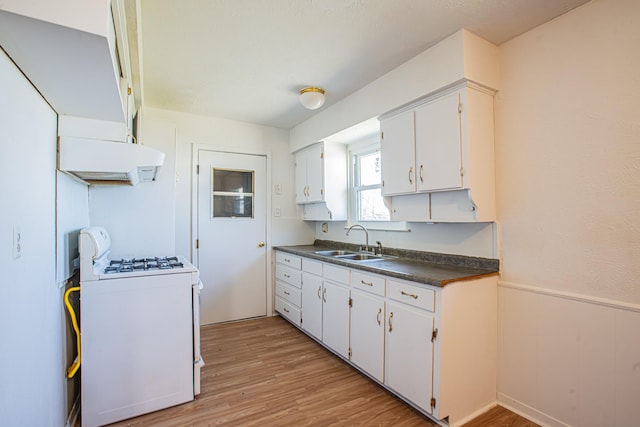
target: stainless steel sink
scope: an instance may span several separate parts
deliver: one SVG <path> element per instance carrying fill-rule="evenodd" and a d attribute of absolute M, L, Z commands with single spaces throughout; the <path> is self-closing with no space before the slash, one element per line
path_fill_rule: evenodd
<path fill-rule="evenodd" d="M 357 253 L 352 254 L 339 256 L 335 256 L 335 258 L 342 259 L 342 260 L 361 261 L 376 261 L 384 259 L 383 257 L 371 254 Z"/>
<path fill-rule="evenodd" d="M 327 250 L 325 251 L 319 251 L 313 252 L 317 255 L 333 257 L 340 256 L 351 255 L 355 255 L 356 253 L 352 251 L 338 250 Z"/>

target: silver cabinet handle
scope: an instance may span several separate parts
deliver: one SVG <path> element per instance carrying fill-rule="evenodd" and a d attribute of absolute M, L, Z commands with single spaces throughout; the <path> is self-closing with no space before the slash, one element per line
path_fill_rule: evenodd
<path fill-rule="evenodd" d="M 285 295 L 289 295 L 291 294 L 287 291 L 283 291 L 283 292 Z"/>
<path fill-rule="evenodd" d="M 417 299 L 418 297 L 418 295 L 410 293 L 404 292 L 406 291 L 401 291 L 401 294 L 405 296 L 408 296 L 414 299 Z"/>
<path fill-rule="evenodd" d="M 286 278 L 290 278 L 290 275 L 289 275 L 285 273 L 285 274 L 282 275 Z"/>
<path fill-rule="evenodd" d="M 383 309 L 379 308 L 376 318 L 377 322 L 380 327 L 381 324 L 381 318 L 382 310 Z"/>
<path fill-rule="evenodd" d="M 373 286 L 373 283 L 371 282 L 366 282 L 363 280 L 361 280 L 361 283 L 368 286 Z"/>
<path fill-rule="evenodd" d="M 423 175 L 423 165 L 420 165 L 419 175 L 421 183 L 422 182 L 424 182 Z"/>
<path fill-rule="evenodd" d="M 285 306 L 283 309 L 286 313 L 290 313 L 290 312 Z"/>
<path fill-rule="evenodd" d="M 411 166 L 409 170 L 409 174 L 408 175 L 410 184 L 413 184 L 413 166 Z"/>
<path fill-rule="evenodd" d="M 323 302 L 327 303 L 326 302 L 326 288 L 324 288 L 323 291 L 323 297 L 322 295 Z"/>
<path fill-rule="evenodd" d="M 321 290 L 321 286 L 319 286 L 318 289 L 317 293 L 318 299 L 321 299 L 321 294 L 320 296 Z"/>
<path fill-rule="evenodd" d="M 389 327 L 388 331 L 391 332 L 392 332 L 393 327 L 392 324 L 393 312 L 391 312 L 389 316 Z"/>

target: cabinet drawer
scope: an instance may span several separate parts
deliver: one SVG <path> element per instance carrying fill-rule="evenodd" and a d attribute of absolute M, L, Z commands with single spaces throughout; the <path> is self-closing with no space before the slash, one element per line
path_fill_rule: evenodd
<path fill-rule="evenodd" d="M 301 269 L 301 257 L 289 254 L 284 252 L 276 251 L 276 263 L 278 263 L 289 266 L 296 269 Z"/>
<path fill-rule="evenodd" d="M 366 274 L 356 270 L 352 270 L 351 275 L 351 283 L 352 287 L 364 290 L 381 296 L 385 296 L 385 285 L 386 281 L 385 278 L 376 275 Z"/>
<path fill-rule="evenodd" d="M 404 282 L 388 280 L 388 297 L 391 299 L 433 312 L 435 311 L 435 291 L 427 288 L 413 285 Z"/>
<path fill-rule="evenodd" d="M 306 272 L 320 276 L 322 276 L 323 272 L 323 264 L 322 262 L 309 259 L 305 258 L 302 258 L 302 269 L 305 273 Z"/>
<path fill-rule="evenodd" d="M 346 268 L 340 267 L 335 266 L 330 264 L 324 264 L 323 269 L 323 277 L 328 280 L 348 285 L 350 282 L 350 270 Z"/>
<path fill-rule="evenodd" d="M 300 309 L 288 302 L 279 297 L 275 297 L 275 308 L 277 312 L 294 324 L 298 327 L 300 327 L 301 323 Z"/>
<path fill-rule="evenodd" d="M 277 280 L 280 280 L 298 288 L 302 287 L 301 286 L 301 271 L 292 268 L 285 265 L 280 264 L 276 264 L 276 270 L 275 274 Z"/>
<path fill-rule="evenodd" d="M 302 306 L 301 305 L 301 290 L 292 286 L 291 286 L 279 281 L 276 281 L 276 295 L 280 297 L 286 301 L 298 307 Z"/>

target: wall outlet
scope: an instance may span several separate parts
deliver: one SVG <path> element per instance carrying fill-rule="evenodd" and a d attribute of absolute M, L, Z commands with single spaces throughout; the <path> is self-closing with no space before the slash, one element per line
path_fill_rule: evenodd
<path fill-rule="evenodd" d="M 13 258 L 16 259 L 20 258 L 22 255 L 23 248 L 22 243 L 22 235 L 19 227 L 14 226 L 13 231 Z"/>
<path fill-rule="evenodd" d="M 273 211 L 274 218 L 275 217 L 280 217 L 281 215 L 281 208 L 279 207 L 275 207 Z"/>
<path fill-rule="evenodd" d="M 275 184 L 274 187 L 274 193 L 277 195 L 281 195 L 282 193 L 282 185 L 280 184 Z"/>
<path fill-rule="evenodd" d="M 324 233 L 328 233 L 328 223 L 322 223 L 321 228 L 322 228 L 322 232 Z"/>

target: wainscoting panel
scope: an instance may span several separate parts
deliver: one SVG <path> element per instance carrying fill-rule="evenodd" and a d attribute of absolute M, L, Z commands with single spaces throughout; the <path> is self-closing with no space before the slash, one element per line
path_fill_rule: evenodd
<path fill-rule="evenodd" d="M 499 306 L 498 399 L 501 404 L 543 425 L 560 426 L 603 426 L 630 427 L 640 425 L 640 306 L 501 281 L 498 294 Z"/>

